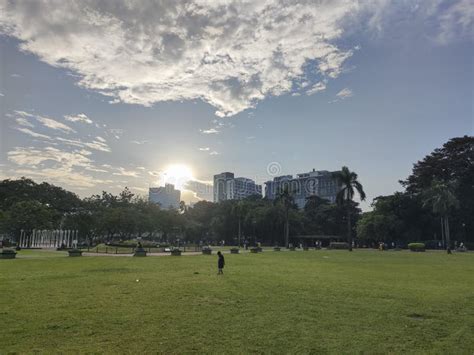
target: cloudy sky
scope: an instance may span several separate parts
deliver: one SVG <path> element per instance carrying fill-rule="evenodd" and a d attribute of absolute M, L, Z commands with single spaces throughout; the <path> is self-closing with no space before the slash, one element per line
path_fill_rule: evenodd
<path fill-rule="evenodd" d="M 117 192 L 127 186 L 138 194 L 145 194 L 148 188 L 169 181 L 191 190 L 184 193 L 186 202 L 209 195 L 203 188 L 216 172 L 228 171 L 263 182 L 276 173 L 294 174 L 311 170 L 336 170 L 345 164 L 358 173 L 369 197 L 365 209 L 374 197 L 401 189 L 397 181 L 408 175 L 413 163 L 452 137 L 473 133 L 473 69 L 474 7 L 471 0 L 416 0 L 246 1 L 203 0 L 185 1 L 22 1 L 0 0 L 0 178 L 25 176 L 59 185 L 85 196 L 105 190 Z"/>

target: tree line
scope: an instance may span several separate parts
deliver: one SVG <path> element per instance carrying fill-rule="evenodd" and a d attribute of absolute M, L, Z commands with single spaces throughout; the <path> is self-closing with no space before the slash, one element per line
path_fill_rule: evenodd
<path fill-rule="evenodd" d="M 76 194 L 45 182 L 38 184 L 30 179 L 4 180 L 0 182 L 0 233 L 16 239 L 22 229 L 28 233 L 34 229 L 78 229 L 81 242 L 97 242 L 137 238 L 173 243 L 178 239 L 192 243 L 224 241 L 228 244 L 263 242 L 262 243 L 285 246 L 298 235 L 319 235 L 334 236 L 348 241 L 351 247 L 353 239 L 357 245 L 371 245 L 381 241 L 403 243 L 434 240 L 474 242 L 474 170 L 473 166 L 474 138 L 466 136 L 452 139 L 434 152 L 415 164 L 411 175 L 406 180 L 400 181 L 405 190 L 388 196 L 379 196 L 372 201 L 373 211 L 363 213 L 354 199 L 356 193 L 365 199 L 365 193 L 356 173 L 344 167 L 334 176 L 343 183 L 335 204 L 316 196 L 309 197 L 304 208 L 299 210 L 293 201 L 291 190 L 282 190 L 276 200 L 269 200 L 255 195 L 245 199 L 216 202 L 200 201 L 190 207 L 181 202 L 179 210 L 166 210 L 142 197 L 136 196 L 126 188 L 117 195 L 106 192 L 81 199 Z"/>

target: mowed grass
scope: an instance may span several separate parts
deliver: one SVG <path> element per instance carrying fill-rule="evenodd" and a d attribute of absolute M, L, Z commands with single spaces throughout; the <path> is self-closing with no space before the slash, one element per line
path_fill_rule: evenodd
<path fill-rule="evenodd" d="M 143 353 L 147 352 L 172 353 L 312 353 L 401 353 L 474 353 L 474 253 L 459 253 L 448 255 L 438 252 L 414 253 L 407 252 L 347 251 L 310 251 L 303 252 L 266 252 L 259 254 L 226 255 L 225 276 L 216 275 L 217 257 L 204 255 L 173 257 L 91 257 L 69 258 L 62 252 L 21 251 L 17 260 L 0 260 L 0 353 L 65 352 Z"/>

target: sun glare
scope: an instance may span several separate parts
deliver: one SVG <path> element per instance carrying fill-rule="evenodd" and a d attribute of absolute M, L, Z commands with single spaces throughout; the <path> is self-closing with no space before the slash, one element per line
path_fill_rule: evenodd
<path fill-rule="evenodd" d="M 164 183 L 174 184 L 177 189 L 181 189 L 185 186 L 188 181 L 193 179 L 193 174 L 191 169 L 189 166 L 182 164 L 174 164 L 167 167 L 163 173 L 163 177 Z"/>

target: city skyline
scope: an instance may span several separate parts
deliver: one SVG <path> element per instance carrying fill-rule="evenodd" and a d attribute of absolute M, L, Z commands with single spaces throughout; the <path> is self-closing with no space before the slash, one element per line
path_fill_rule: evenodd
<path fill-rule="evenodd" d="M 117 193 L 127 186 L 135 193 L 146 196 L 150 187 L 171 183 L 181 190 L 183 201 L 194 202 L 204 197 L 197 194 L 200 188 L 211 184 L 215 174 L 229 170 L 262 184 L 278 175 L 294 175 L 315 169 L 333 171 L 345 166 L 358 173 L 369 198 L 361 206 L 367 211 L 373 198 L 403 190 L 397 181 L 408 177 L 414 163 L 453 137 L 473 134 L 473 8 L 468 1 L 440 1 L 425 2 L 373 2 L 364 5 L 354 1 L 321 2 L 315 5 L 302 1 L 284 7 L 278 2 L 253 4 L 249 2 L 209 3 L 198 1 L 183 2 L 179 11 L 174 11 L 171 5 L 88 3 L 82 7 L 73 2 L 0 2 L 0 116 L 0 178 L 18 178 L 22 176 L 59 185 L 84 197 L 104 190 Z"/>

